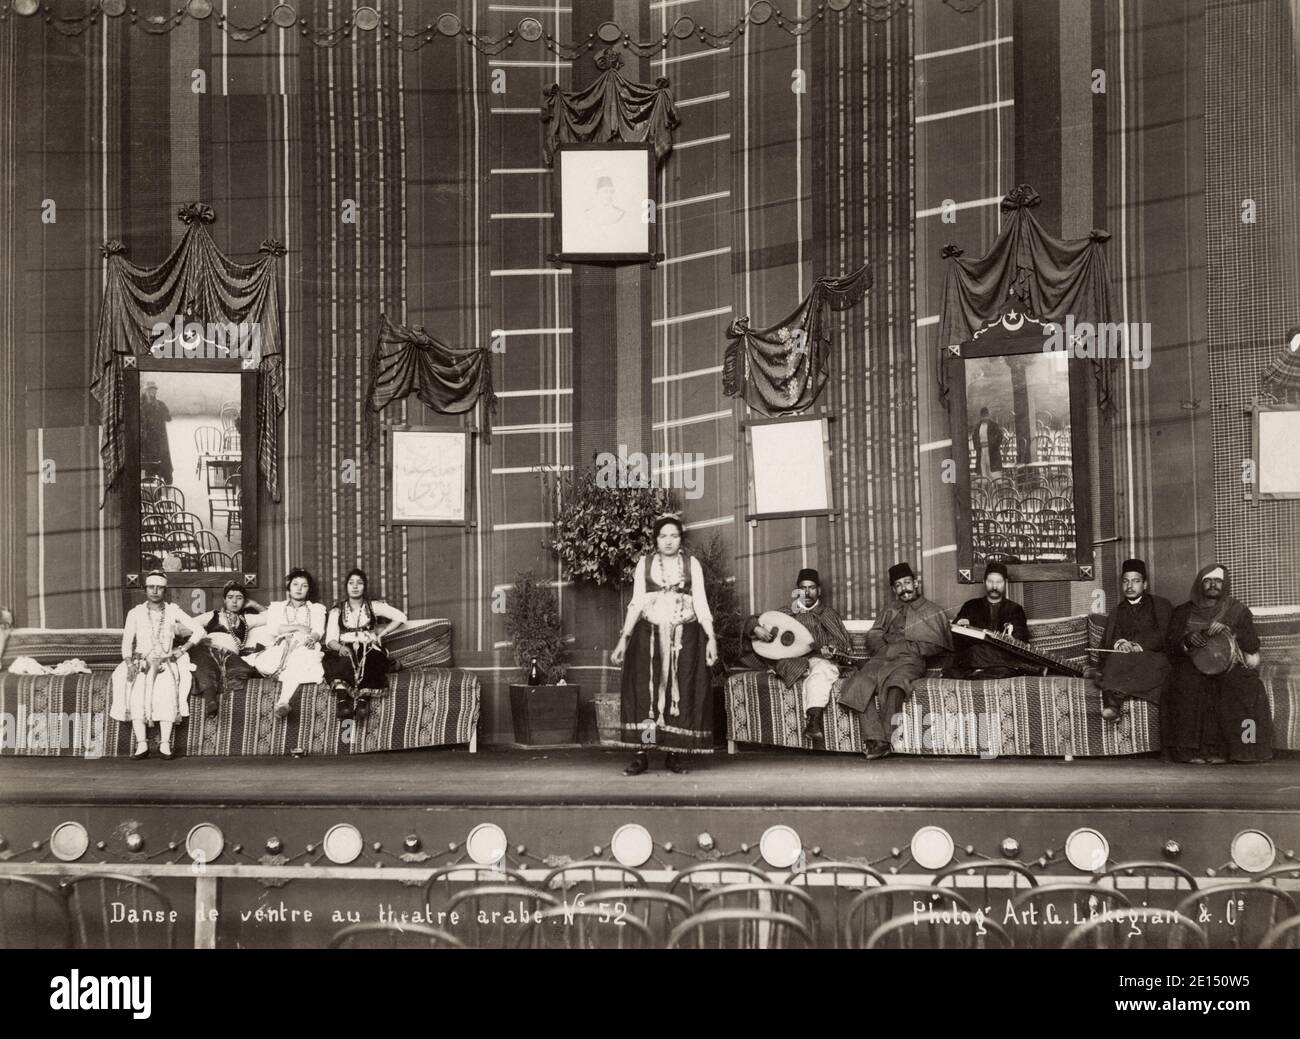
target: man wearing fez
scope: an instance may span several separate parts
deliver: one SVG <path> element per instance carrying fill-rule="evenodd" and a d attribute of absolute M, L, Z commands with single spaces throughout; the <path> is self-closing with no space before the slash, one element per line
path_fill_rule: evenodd
<path fill-rule="evenodd" d="M 1223 566 L 1211 565 L 1200 570 L 1192 586 L 1190 600 L 1177 608 L 1171 617 L 1166 645 L 1174 673 L 1162 705 L 1164 743 L 1175 761 L 1194 764 L 1262 761 L 1272 758 L 1272 722 L 1269 702 L 1258 672 L 1261 644 L 1250 609 L 1231 595 L 1230 577 Z M 1230 649 L 1227 670 L 1208 675 L 1199 668 L 1198 650 L 1208 649 L 1212 640 Z"/>
<path fill-rule="evenodd" d="M 850 637 L 838 613 L 821 599 L 820 579 L 817 569 L 803 568 L 798 574 L 790 605 L 778 611 L 793 617 L 808 629 L 813 638 L 814 650 L 812 655 L 773 661 L 752 657 L 751 666 L 770 668 L 790 688 L 806 676 L 803 695 L 806 710 L 805 735 L 817 746 L 824 741 L 823 714 L 829 702 L 831 688 L 839 676 L 839 669 L 829 658 L 837 652 L 848 652 L 851 644 Z M 752 641 L 772 642 L 775 636 L 759 624 L 757 615 L 750 615 L 743 629 Z"/>
<path fill-rule="evenodd" d="M 1122 564 L 1121 577 L 1122 598 L 1107 620 L 1105 632 L 1099 648 L 1112 652 L 1105 653 L 1100 672 L 1093 673 L 1103 696 L 1102 717 L 1110 721 L 1118 720 L 1123 700 L 1133 698 L 1159 704 L 1171 670 L 1165 650 L 1168 629 L 1173 609 L 1168 599 L 1149 594 L 1148 574 L 1145 561 L 1130 558 Z"/>
<path fill-rule="evenodd" d="M 890 753 L 893 732 L 912 683 L 926 671 L 926 658 L 948 653 L 952 647 L 950 627 L 942 609 L 924 597 L 910 564 L 903 562 L 889 568 L 889 579 L 895 600 L 884 609 L 866 637 L 869 658 L 864 666 L 848 678 L 840 692 L 839 701 L 843 706 L 861 713 L 860 722 L 866 756 L 871 760 Z"/>
<path fill-rule="evenodd" d="M 986 564 L 984 580 L 985 595 L 967 600 L 960 610 L 953 624 L 965 627 L 973 627 L 1008 635 L 1022 642 L 1030 642 L 1030 634 L 1023 606 L 1006 597 L 1008 570 L 1002 562 L 993 561 Z M 1006 649 L 991 641 L 959 639 L 957 647 L 959 656 L 958 664 L 945 670 L 945 677 L 968 679 L 994 679 L 1011 677 L 1018 674 L 1037 674 L 1038 669 L 1024 663 Z"/>

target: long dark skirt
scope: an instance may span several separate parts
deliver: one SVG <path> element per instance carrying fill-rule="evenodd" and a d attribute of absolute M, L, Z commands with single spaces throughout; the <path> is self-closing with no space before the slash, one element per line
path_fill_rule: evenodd
<path fill-rule="evenodd" d="M 1235 664 L 1227 673 L 1216 676 L 1202 675 L 1187 660 L 1178 663 L 1161 704 L 1164 742 L 1168 749 L 1183 757 L 1217 757 L 1236 762 L 1264 761 L 1272 758 L 1273 727 L 1267 695 L 1256 671 Z"/>
<path fill-rule="evenodd" d="M 202 644 L 191 651 L 190 658 L 196 667 L 193 677 L 194 687 L 208 703 L 216 701 L 222 695 L 227 693 L 242 694 L 249 679 L 258 673 L 238 655 L 225 649 L 207 644 Z"/>
<path fill-rule="evenodd" d="M 677 654 L 678 714 L 672 714 L 671 678 L 666 693 L 662 721 L 658 711 L 658 689 L 665 662 L 659 650 L 656 631 L 648 621 L 640 620 L 630 638 L 621 678 L 623 744 L 642 751 L 655 747 L 678 753 L 704 754 L 713 753 L 713 707 L 710 675 L 706 660 L 707 637 L 697 621 L 682 626 L 682 646 Z"/>
<path fill-rule="evenodd" d="M 381 648 L 372 646 L 366 654 L 359 681 L 356 672 L 356 664 L 360 660 L 362 647 L 345 645 L 342 653 L 328 651 L 324 654 L 323 667 L 326 682 L 342 681 L 353 689 L 385 689 L 389 660 L 387 653 Z"/>

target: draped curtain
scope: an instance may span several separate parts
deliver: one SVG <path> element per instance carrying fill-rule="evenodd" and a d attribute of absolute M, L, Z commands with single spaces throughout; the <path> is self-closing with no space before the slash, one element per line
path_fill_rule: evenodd
<path fill-rule="evenodd" d="M 819 278 L 810 292 L 790 314 L 776 324 L 762 329 L 751 329 L 748 316 L 736 318 L 727 330 L 728 343 L 723 365 L 723 390 L 727 396 L 741 396 L 752 409 L 766 416 L 777 417 L 802 413 L 813 405 L 828 382 L 829 310 L 842 311 L 859 302 L 870 285 L 869 264 L 865 264 L 847 276 Z"/>
<path fill-rule="evenodd" d="M 261 245 L 262 258 L 253 264 L 241 264 L 221 254 L 206 228 L 216 217 L 210 207 L 195 204 L 181 209 L 179 216 L 188 228 L 174 251 L 157 267 L 139 267 L 126 259 L 123 244 L 111 240 L 102 247 L 108 261 L 107 282 L 98 325 L 91 392 L 100 405 L 102 433 L 101 458 L 105 474 L 105 498 L 125 467 L 123 371 L 131 359 L 150 355 L 153 327 L 159 323 L 170 325 L 179 316 L 182 322 L 242 324 L 259 329 L 260 351 L 258 362 L 258 466 L 270 495 L 278 501 L 278 419 L 285 406 L 280 347 L 277 258 L 284 254 L 284 247 L 271 239 Z"/>
<path fill-rule="evenodd" d="M 939 338 L 943 347 L 967 341 L 979 329 L 1012 306 L 1044 322 L 1063 323 L 1068 315 L 1078 322 L 1104 323 L 1110 321 L 1109 274 L 1104 245 L 1111 236 L 1105 230 L 1093 229 L 1086 238 L 1066 240 L 1049 235 L 1031 212 L 1042 200 L 1038 193 L 1028 185 L 1020 185 L 1002 200 L 1001 206 L 1008 218 L 989 252 L 984 257 L 965 259 L 960 249 L 949 244 L 942 252 L 947 264 Z M 1109 363 L 1100 358 L 1093 360 L 1100 406 L 1109 407 Z M 946 400 L 945 364 L 939 365 L 941 391 Z"/>
<path fill-rule="evenodd" d="M 551 166 L 558 145 L 564 143 L 651 142 L 658 162 L 672 149 L 672 132 L 679 124 L 666 77 L 660 77 L 652 84 L 637 83 L 624 78 L 618 70 L 622 58 L 617 52 L 607 51 L 595 60 L 603 71 L 588 87 L 572 93 L 562 91 L 558 84 L 553 84 L 546 90 L 542 119 L 546 126 L 543 145 L 546 164 Z"/>
<path fill-rule="evenodd" d="M 412 328 L 394 323 L 383 313 L 378 339 L 371 356 L 366 402 L 369 414 L 378 413 L 390 404 L 414 392 L 419 400 L 437 413 L 458 414 L 471 410 L 481 397 L 486 397 L 490 411 L 495 405 L 491 374 L 491 355 L 487 348 L 454 348 L 431 336 L 420 325 Z"/>

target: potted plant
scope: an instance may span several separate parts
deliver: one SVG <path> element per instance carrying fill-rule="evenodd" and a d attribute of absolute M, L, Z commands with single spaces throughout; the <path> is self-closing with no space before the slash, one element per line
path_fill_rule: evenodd
<path fill-rule="evenodd" d="M 520 672 L 518 681 L 511 684 L 511 711 L 516 743 L 526 746 L 550 746 L 578 743 L 578 705 L 580 690 L 579 686 L 559 684 L 565 675 L 565 650 L 557 598 L 551 585 L 530 572 L 518 574 L 506 598 L 505 625 Z"/>

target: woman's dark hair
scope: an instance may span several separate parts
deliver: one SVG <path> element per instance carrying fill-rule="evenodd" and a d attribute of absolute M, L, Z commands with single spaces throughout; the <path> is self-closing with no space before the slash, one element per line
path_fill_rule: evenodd
<path fill-rule="evenodd" d="M 672 516 L 664 516 L 655 521 L 653 528 L 653 536 L 657 539 L 661 532 L 666 526 L 671 525 L 676 526 L 679 536 L 684 537 L 685 532 L 683 523 L 677 518 Z"/>
<path fill-rule="evenodd" d="M 284 586 L 287 591 L 294 580 L 300 578 L 304 578 L 308 583 L 308 600 L 314 601 L 314 596 L 315 582 L 310 572 L 304 568 L 296 567 L 289 571 L 285 579 Z"/>
<path fill-rule="evenodd" d="M 336 602 L 334 608 L 339 611 L 341 625 L 344 613 L 344 609 L 349 599 L 347 586 L 352 577 L 357 576 L 362 580 L 364 586 L 362 596 L 363 607 L 366 613 L 373 621 L 374 615 L 367 574 L 360 567 L 353 567 L 345 576 L 340 599 Z"/>
<path fill-rule="evenodd" d="M 247 600 L 247 595 L 242 584 L 233 580 L 226 583 L 222 588 L 221 597 L 223 600 L 231 591 L 239 591 Z"/>

